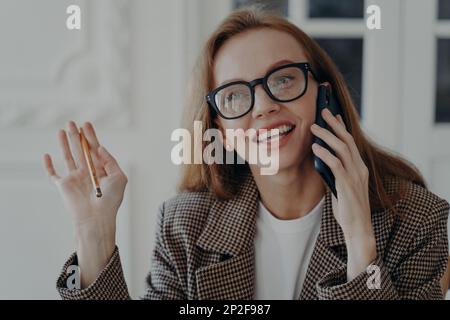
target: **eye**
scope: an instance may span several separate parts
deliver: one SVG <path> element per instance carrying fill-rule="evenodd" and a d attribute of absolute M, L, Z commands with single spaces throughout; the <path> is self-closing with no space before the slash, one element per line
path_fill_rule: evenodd
<path fill-rule="evenodd" d="M 296 78 L 292 76 L 280 76 L 275 79 L 275 83 L 273 83 L 277 86 L 286 87 Z"/>

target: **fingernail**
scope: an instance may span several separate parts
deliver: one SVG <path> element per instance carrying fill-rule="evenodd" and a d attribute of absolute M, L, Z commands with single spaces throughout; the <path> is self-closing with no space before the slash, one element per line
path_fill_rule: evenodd
<path fill-rule="evenodd" d="M 71 121 L 69 123 L 69 130 L 72 131 L 76 131 L 77 129 L 75 122 Z"/>

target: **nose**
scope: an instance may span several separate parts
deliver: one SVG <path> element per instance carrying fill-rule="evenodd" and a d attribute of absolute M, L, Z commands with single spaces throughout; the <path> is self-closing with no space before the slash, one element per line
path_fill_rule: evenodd
<path fill-rule="evenodd" d="M 260 85 L 255 88 L 255 103 L 253 108 L 252 113 L 253 118 L 259 118 L 267 116 L 270 114 L 273 115 L 279 112 L 280 108 L 279 104 L 275 101 L 270 98 L 270 97 Z"/>

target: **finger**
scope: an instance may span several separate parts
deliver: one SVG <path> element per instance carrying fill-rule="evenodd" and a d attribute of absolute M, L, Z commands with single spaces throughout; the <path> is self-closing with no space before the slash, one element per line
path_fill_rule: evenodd
<path fill-rule="evenodd" d="M 58 134 L 60 147 L 63 153 L 64 160 L 67 168 L 70 171 L 76 170 L 76 165 L 71 152 L 66 132 L 65 130 L 61 129 Z"/>
<path fill-rule="evenodd" d="M 45 154 L 43 159 L 45 168 L 50 179 L 54 182 L 55 182 L 61 178 L 57 175 L 57 174 L 55 169 L 50 155 L 49 154 Z"/>
<path fill-rule="evenodd" d="M 100 159 L 105 170 L 107 175 L 121 174 L 123 172 L 122 171 L 114 157 L 107 151 L 105 147 L 101 146 L 100 146 L 98 150 L 98 153 L 100 157 Z"/>
<path fill-rule="evenodd" d="M 101 163 L 100 157 L 98 153 L 98 150 L 100 146 L 94 129 L 91 123 L 87 122 L 83 125 L 83 130 L 87 140 L 90 146 L 91 153 L 93 162 L 97 172 L 98 176 L 101 177 L 106 175 L 106 173 Z"/>
<path fill-rule="evenodd" d="M 353 143 L 350 144 L 350 149 L 356 156 L 357 161 L 365 167 L 365 164 L 358 149 L 354 140 L 353 138 L 352 141 Z M 340 121 L 344 128 L 346 128 L 346 125 L 341 115 L 339 113 L 336 118 Z M 346 131 L 348 132 L 347 128 Z"/>
<path fill-rule="evenodd" d="M 342 161 L 345 168 L 350 170 L 354 165 L 352 156 L 350 151 L 347 145 L 337 137 L 330 131 L 319 126 L 313 123 L 311 130 L 313 134 L 321 139 L 333 149 Z"/>
<path fill-rule="evenodd" d="M 333 130 L 338 138 L 339 138 L 346 144 L 350 151 L 351 155 L 355 162 L 356 162 L 360 165 L 364 164 L 361 157 L 358 149 L 353 138 L 344 125 L 342 125 L 339 121 L 328 109 L 324 109 L 322 115 L 325 120 Z"/>
<path fill-rule="evenodd" d="M 77 167 L 80 168 L 86 168 L 87 166 L 82 149 L 81 144 L 79 131 L 76 125 L 72 120 L 68 124 L 68 129 L 70 145 L 72 151 L 75 157 Z"/>
<path fill-rule="evenodd" d="M 322 116 L 327 123 L 333 130 L 337 136 L 341 138 L 344 142 L 346 138 L 347 140 L 346 134 L 349 134 L 345 127 L 342 124 L 338 119 L 338 117 L 333 115 L 329 110 L 330 109 L 324 109 L 322 112 Z"/>
<path fill-rule="evenodd" d="M 315 155 L 318 157 L 329 167 L 333 174 L 336 179 L 340 181 L 344 181 L 345 170 L 340 160 L 325 148 L 321 146 L 316 143 L 312 144 L 312 149 Z"/>
<path fill-rule="evenodd" d="M 345 127 L 346 127 L 346 126 L 341 115 L 339 114 L 338 113 L 337 118 L 341 124 Z"/>
<path fill-rule="evenodd" d="M 91 147 L 97 152 L 99 150 L 97 150 L 100 146 L 99 142 L 92 124 L 90 122 L 86 122 L 85 124 L 84 122 L 83 128 L 85 135 L 88 140 Z"/>

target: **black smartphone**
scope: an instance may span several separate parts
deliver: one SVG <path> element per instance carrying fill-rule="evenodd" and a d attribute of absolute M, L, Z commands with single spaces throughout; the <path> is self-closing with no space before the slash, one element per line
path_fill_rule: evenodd
<path fill-rule="evenodd" d="M 331 85 L 324 83 L 319 85 L 318 89 L 318 93 L 316 105 L 316 116 L 315 123 L 319 126 L 323 128 L 327 129 L 334 133 L 322 116 L 322 109 L 328 108 L 334 116 L 340 114 L 342 118 L 342 110 L 340 105 L 336 99 L 333 93 Z M 333 193 L 337 199 L 337 194 L 335 186 L 335 178 L 331 170 L 320 158 L 313 154 L 314 164 L 315 169 L 317 170 Z M 321 139 L 314 135 L 314 139 L 313 143 L 316 143 L 323 147 L 327 149 L 334 155 L 336 155 L 333 149 Z"/>

